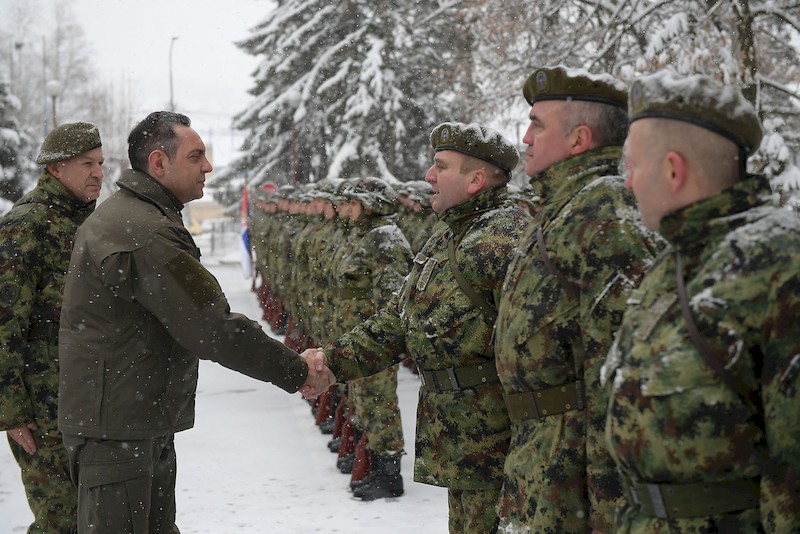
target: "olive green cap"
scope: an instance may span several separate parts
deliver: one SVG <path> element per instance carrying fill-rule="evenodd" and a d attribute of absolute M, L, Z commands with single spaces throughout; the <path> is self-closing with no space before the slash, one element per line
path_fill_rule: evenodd
<path fill-rule="evenodd" d="M 445 122 L 435 127 L 431 133 L 430 138 L 431 144 L 435 152 L 446 150 L 456 151 L 482 160 L 492 164 L 504 171 L 509 175 L 519 161 L 519 155 L 515 146 L 498 132 L 492 129 L 475 123 L 467 124 L 456 122 Z"/>
<path fill-rule="evenodd" d="M 621 81 L 608 74 L 593 74 L 583 69 L 568 68 L 563 66 L 551 66 L 537 69 L 528 77 L 523 86 L 523 94 L 527 102 L 532 106 L 536 101 L 549 100 L 576 100 L 594 102 L 617 106 L 623 108 L 627 108 L 627 89 L 625 84 Z"/>
<path fill-rule="evenodd" d="M 631 122 L 644 118 L 665 118 L 687 122 L 709 130 L 725 137 L 744 150 L 748 156 L 753 154 L 760 146 L 763 136 L 763 132 L 760 119 L 754 108 L 737 87 L 725 85 L 704 75 L 681 76 L 671 71 L 665 70 L 636 79 L 630 88 L 629 115 Z"/>
<path fill-rule="evenodd" d="M 62 124 L 55 128 L 46 135 L 35 163 L 42 165 L 67 160 L 84 153 L 102 146 L 99 132 L 97 126 L 84 122 Z"/>

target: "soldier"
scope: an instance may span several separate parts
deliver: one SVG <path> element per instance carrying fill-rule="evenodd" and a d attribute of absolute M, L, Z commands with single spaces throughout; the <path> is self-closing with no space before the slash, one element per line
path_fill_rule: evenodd
<path fill-rule="evenodd" d="M 632 83 L 629 107 L 632 122 L 625 149 L 626 184 L 633 191 L 647 227 L 658 230 L 670 243 L 630 299 L 620 331 L 603 370 L 610 397 L 606 433 L 608 447 L 623 477 L 626 499 L 617 519 L 617 533 L 800 532 L 800 404 L 798 382 L 800 367 L 800 221 L 789 209 L 779 207 L 764 176 L 746 174 L 746 158 L 757 150 L 763 137 L 758 114 L 737 88 L 721 84 L 705 76 L 682 77 L 670 72 L 659 72 Z"/>
<path fill-rule="evenodd" d="M 76 229 L 92 211 L 101 190 L 104 158 L 98 128 L 91 124 L 80 122 L 60 125 L 48 134 L 35 162 L 44 166 L 36 188 L 20 199 L 0 221 L 0 394 L 0 430 L 7 431 L 12 452 L 21 469 L 28 502 L 34 516 L 29 532 L 68 533 L 76 531 L 77 494 L 69 476 L 69 462 L 57 425 L 58 365 L 57 351 L 59 319 L 65 275 Z"/>
<path fill-rule="evenodd" d="M 128 139 L 131 167 L 119 180 L 120 189 L 90 216 L 75 235 L 75 246 L 65 284 L 59 339 L 60 374 L 57 422 L 70 456 L 72 481 L 78 489 L 78 529 L 83 533 L 175 532 L 175 466 L 174 433 L 193 427 L 198 357 L 207 358 L 262 381 L 269 381 L 289 392 L 320 390 L 320 367 L 311 368 L 300 356 L 266 335 L 258 324 L 232 311 L 217 281 L 199 262 L 200 253 L 183 224 L 180 212 L 186 202 L 202 197 L 206 172 L 213 170 L 205 154 L 205 146 L 185 115 L 156 111 L 134 127 Z"/>
<path fill-rule="evenodd" d="M 398 212 L 397 223 L 409 241 L 413 254 L 418 253 L 432 233 L 433 227 L 437 221 L 436 213 L 432 210 L 430 202 L 431 186 L 428 182 L 421 180 L 415 180 L 402 184 L 403 190 L 398 195 L 402 208 Z"/>
<path fill-rule="evenodd" d="M 442 123 L 431 132 L 431 144 L 436 154 L 425 179 L 432 184 L 432 206 L 441 220 L 416 258 L 400 295 L 383 310 L 336 341 L 323 352 L 340 381 L 375 373 L 399 362 L 408 354 L 415 360 L 423 380 L 418 403 L 414 480 L 448 488 L 449 528 L 452 533 L 488 533 L 495 525 L 495 510 L 509 435 L 509 423 L 494 365 L 492 333 L 500 289 L 512 251 L 530 217 L 507 199 L 506 186 L 519 159 L 515 146 L 493 130 L 477 124 Z"/>
<path fill-rule="evenodd" d="M 411 264 L 412 256 L 407 240 L 392 220 L 396 210 L 396 194 L 391 186 L 378 178 L 356 178 L 345 182 L 339 192 L 344 199 L 337 207 L 337 211 L 351 220 L 351 231 L 346 237 L 346 245 L 338 248 L 333 264 L 338 291 L 338 302 L 334 314 L 337 325 L 346 330 L 356 326 L 387 305 L 390 298 L 399 292 Z M 348 383 L 347 399 L 351 402 L 358 428 L 363 431 L 360 448 L 353 458 L 355 463 L 351 485 L 354 497 L 366 501 L 403 495 L 404 490 L 399 470 L 400 460 L 405 451 L 397 392 L 397 366 L 393 366 L 377 374 Z M 360 477 L 359 461 L 368 464 L 370 474 L 364 478 Z"/>
<path fill-rule="evenodd" d="M 530 107 L 530 124 L 524 136 L 526 173 L 542 204 L 533 226 L 518 244 L 503 289 L 496 330 L 497 366 L 511 420 L 511 442 L 505 464 L 502 497 L 499 509 L 501 532 L 533 532 L 584 533 L 592 529 L 604 530 L 610 528 L 621 492 L 610 458 L 603 445 L 606 399 L 599 391 L 599 371 L 619 323 L 630 291 L 636 286 L 659 248 L 635 215 L 635 200 L 616 173 L 627 128 L 625 85 L 610 76 L 557 66 L 537 69 L 524 83 L 523 93 Z"/>

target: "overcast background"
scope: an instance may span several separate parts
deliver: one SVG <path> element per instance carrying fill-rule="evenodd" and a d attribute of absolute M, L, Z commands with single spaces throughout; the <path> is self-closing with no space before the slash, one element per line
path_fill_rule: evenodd
<path fill-rule="evenodd" d="M 77 21 L 83 28 L 92 53 L 98 78 L 111 81 L 130 80 L 137 112 L 135 116 L 142 118 L 152 111 L 169 108 L 169 54 L 172 37 L 177 36 L 172 52 L 173 92 L 176 110 L 189 115 L 195 128 L 209 145 L 213 145 L 214 163 L 220 167 L 231 159 L 231 153 L 239 148 L 242 139 L 230 130 L 231 117 L 245 108 L 249 98 L 247 91 L 252 85 L 251 74 L 259 61 L 236 48 L 234 42 L 248 37 L 248 30 L 271 12 L 274 3 L 262 0 L 230 0 L 218 3 L 193 0 L 61 0 L 71 11 Z M 49 0 L 0 0 L 0 20 L 4 11 L 20 3 L 33 6 L 42 14 L 41 24 L 47 24 L 56 2 Z M 34 28 L 31 33 L 40 33 L 42 28 Z"/>

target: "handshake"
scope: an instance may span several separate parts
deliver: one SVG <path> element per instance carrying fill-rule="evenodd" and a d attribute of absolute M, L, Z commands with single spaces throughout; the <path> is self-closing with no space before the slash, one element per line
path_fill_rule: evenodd
<path fill-rule="evenodd" d="M 326 391 L 330 386 L 336 383 L 336 378 L 327 365 L 324 351 L 320 348 L 311 348 L 306 350 L 300 355 L 306 362 L 308 366 L 308 375 L 306 380 L 299 390 L 305 399 L 315 398 Z"/>

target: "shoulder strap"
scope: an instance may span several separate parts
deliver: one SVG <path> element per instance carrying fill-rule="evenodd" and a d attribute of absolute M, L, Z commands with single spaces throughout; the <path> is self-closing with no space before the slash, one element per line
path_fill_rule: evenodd
<path fill-rule="evenodd" d="M 557 281 L 570 298 L 578 300 L 580 297 L 580 292 L 577 286 L 573 284 L 554 266 L 546 248 L 541 223 L 536 228 L 537 240 L 537 245 L 543 262 L 550 273 Z M 578 335 L 575 339 L 573 345 L 573 363 L 579 381 L 583 375 L 579 370 L 585 360 L 585 351 L 580 331 L 580 325 L 576 324 L 579 330 Z"/>
<path fill-rule="evenodd" d="M 486 320 L 494 323 L 497 317 L 497 312 L 486 299 L 481 297 L 472 285 L 468 281 L 458 266 L 456 259 L 455 250 L 457 245 L 455 234 L 451 234 L 448 240 L 448 257 L 451 270 L 460 288 L 474 305 L 480 310 Z M 459 243 L 462 235 L 458 236 Z"/>
<path fill-rule="evenodd" d="M 677 289 L 683 316 L 692 341 L 695 347 L 706 362 L 731 390 L 737 393 L 741 399 L 755 406 L 759 405 L 754 392 L 743 385 L 736 375 L 730 372 L 707 344 L 701 335 L 691 313 L 688 302 L 683 273 L 683 262 L 681 254 L 676 251 L 676 271 Z"/>
<path fill-rule="evenodd" d="M 559 271 L 554 266 L 547 251 L 543 234 L 542 226 L 538 225 L 536 230 L 537 236 L 537 244 L 542 260 L 550 273 L 550 274 L 556 278 L 559 284 L 571 298 L 578 299 L 580 295 L 577 287 L 566 279 L 566 277 Z"/>

